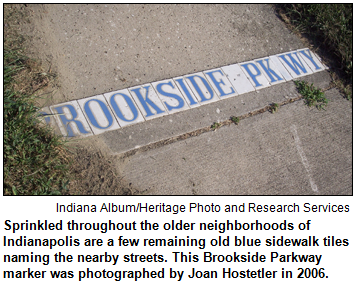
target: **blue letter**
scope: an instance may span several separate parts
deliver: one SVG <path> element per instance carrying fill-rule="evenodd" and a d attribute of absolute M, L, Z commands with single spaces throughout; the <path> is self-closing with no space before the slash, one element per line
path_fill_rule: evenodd
<path fill-rule="evenodd" d="M 183 81 L 183 78 L 181 78 L 175 81 L 178 82 L 186 95 L 188 98 L 190 102 L 190 105 L 198 104 L 197 103 L 193 98 L 191 94 Z"/>
<path fill-rule="evenodd" d="M 224 76 L 224 75 L 221 70 L 216 70 L 214 71 L 208 72 L 205 74 L 209 75 L 209 76 L 217 88 L 220 93 L 220 96 L 224 96 L 234 94 L 235 92 L 231 86 L 230 90 L 231 88 L 231 92 L 227 94 L 224 92 L 220 86 L 220 84 L 225 85 L 225 84 L 221 78 L 220 81 L 217 81 L 213 75 L 213 73 L 218 72 L 222 75 Z"/>
<path fill-rule="evenodd" d="M 105 129 L 111 126 L 113 122 L 113 119 L 111 114 L 106 105 L 101 101 L 96 99 L 92 99 L 88 101 L 87 101 L 84 106 L 84 109 L 92 125 L 100 129 Z M 99 104 L 105 115 L 107 120 L 108 120 L 108 126 L 104 127 L 100 126 L 97 121 L 91 110 L 89 106 L 89 103 L 92 101 L 96 101 L 95 102 L 99 103 Z"/>
<path fill-rule="evenodd" d="M 206 80 L 206 79 L 200 76 L 197 75 L 193 75 L 186 78 L 189 79 L 198 93 L 201 98 L 201 102 L 205 101 L 210 100 L 213 98 L 214 93 L 210 86 Z M 205 97 L 201 89 L 200 89 L 198 85 L 195 81 L 194 77 L 196 77 L 200 78 L 210 94 L 210 98 L 205 98 Z"/>
<path fill-rule="evenodd" d="M 161 83 L 156 86 L 158 92 L 163 95 L 169 97 L 176 99 L 179 103 L 178 106 L 174 107 L 173 107 L 169 105 L 165 102 L 164 102 L 167 107 L 168 111 L 169 111 L 173 109 L 178 109 L 183 107 L 184 105 L 184 101 L 182 98 L 175 94 L 169 93 L 167 93 L 162 90 L 162 86 L 164 85 L 168 85 L 172 87 L 173 90 L 174 88 L 172 82 L 168 82 L 170 83 Z"/>
<path fill-rule="evenodd" d="M 112 95 L 110 99 L 110 102 L 117 116 L 122 120 L 128 122 L 134 121 L 138 116 L 138 112 L 135 106 L 135 105 L 129 96 L 126 95 L 121 93 L 117 93 L 113 95 Z M 133 118 L 130 120 L 126 119 L 122 113 L 115 100 L 114 101 L 114 97 L 117 95 L 121 95 L 123 97 L 130 108 L 133 115 Z"/>
<path fill-rule="evenodd" d="M 247 63 L 242 65 L 248 73 L 253 80 L 255 84 L 255 88 L 256 87 L 262 86 L 263 85 L 259 83 L 256 78 L 257 76 L 261 75 L 261 72 L 255 64 L 251 63 Z M 251 74 L 253 73 L 249 70 L 248 65 L 252 65 L 255 69 L 257 72 L 257 74 Z"/>
<path fill-rule="evenodd" d="M 307 58 L 311 61 L 316 68 L 316 70 L 318 70 L 322 68 L 320 67 L 319 67 L 313 59 L 311 53 L 309 49 L 305 50 L 299 52 L 301 53 Z M 305 52 L 306 50 L 309 54 L 309 57 Z"/>
<path fill-rule="evenodd" d="M 281 57 L 289 66 L 297 75 L 300 75 L 300 73 L 298 69 L 298 67 L 304 72 L 302 73 L 307 73 L 307 71 L 299 58 L 297 54 L 297 52 L 294 52 L 299 61 L 299 63 L 292 57 L 291 53 L 287 54 L 291 60 L 293 64 L 293 67 L 292 65 L 284 56 L 286 55 L 281 55 L 278 57 Z"/>
<path fill-rule="evenodd" d="M 83 124 L 79 121 L 74 119 L 78 116 L 76 115 L 78 115 L 75 109 L 72 105 L 68 104 L 69 105 L 66 105 L 58 107 L 55 108 L 64 126 L 65 126 L 69 137 L 73 137 L 75 136 L 72 129 L 70 125 L 70 122 L 75 122 L 79 130 L 82 134 L 84 134 L 91 133 L 85 130 Z M 64 107 L 68 108 L 72 116 L 72 119 L 68 120 L 64 114 L 63 107 Z"/>
<path fill-rule="evenodd" d="M 49 125 L 50 123 L 50 117 L 47 117 L 50 115 L 45 112 L 41 112 L 43 111 L 39 112 L 41 113 L 41 116 L 39 117 L 44 117 L 46 124 Z"/>
<path fill-rule="evenodd" d="M 157 114 L 164 113 L 164 111 L 163 111 L 148 98 L 148 94 L 150 86 L 145 86 L 146 92 L 145 98 L 143 98 L 140 92 L 141 87 L 139 88 L 133 89 L 130 91 L 134 91 L 145 110 L 147 114 L 146 117 L 154 115 L 154 113 L 152 113 L 147 104 L 147 103 L 156 110 Z"/>
<path fill-rule="evenodd" d="M 270 78 L 272 83 L 273 82 L 283 80 L 283 79 L 279 77 L 276 73 L 276 72 L 271 69 L 270 70 L 269 62 L 269 58 L 265 59 L 267 63 L 267 67 L 263 64 L 263 60 L 259 60 L 257 61 L 261 66 Z M 273 77 L 274 75 L 277 79 L 277 80 Z"/>

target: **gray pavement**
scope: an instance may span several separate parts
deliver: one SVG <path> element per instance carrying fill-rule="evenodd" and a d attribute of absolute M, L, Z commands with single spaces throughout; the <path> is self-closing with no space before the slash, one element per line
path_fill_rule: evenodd
<path fill-rule="evenodd" d="M 113 91 L 183 75 L 289 51 L 304 47 L 298 38 L 290 33 L 276 16 L 271 6 L 267 5 L 140 5 L 133 4 L 117 5 L 34 5 L 30 7 L 34 10 L 33 16 L 37 18 L 35 33 L 36 46 L 34 52 L 38 52 L 38 47 L 44 47 L 40 55 L 44 59 L 49 59 L 60 77 L 60 90 L 49 104 L 64 102 Z"/>
<path fill-rule="evenodd" d="M 326 91 L 326 96 L 330 101 L 326 111 L 320 111 L 306 107 L 302 101 L 296 102 L 282 106 L 274 115 L 268 112 L 250 117 L 241 121 L 238 126 L 232 125 L 223 127 L 218 130 L 152 150 L 137 154 L 128 158 L 127 164 L 123 173 L 128 180 L 135 181 L 135 185 L 146 190 L 143 194 L 175 194 L 208 195 L 222 194 L 231 195 L 269 194 L 278 195 L 301 195 L 350 194 L 352 190 L 352 128 L 351 124 L 352 116 L 351 103 L 345 102 L 336 89 Z"/>
<path fill-rule="evenodd" d="M 286 104 L 275 115 L 268 112 L 243 119 L 238 126 L 232 125 L 191 138 L 166 145 L 159 145 L 160 141 L 207 127 L 217 122 L 258 110 L 274 102 L 282 102 L 298 96 L 294 83 L 290 81 L 202 106 L 79 140 L 78 144 L 89 145 L 108 155 L 117 157 L 115 166 L 121 175 L 137 189 L 136 194 L 186 195 L 249 194 L 307 195 L 352 194 L 352 104 L 341 97 L 336 88 L 325 92 L 330 102 L 325 112 L 306 107 L 302 101 Z M 49 64 L 58 75 L 58 87 L 54 96 L 45 103 L 49 105 L 60 103 L 206 70 L 299 49 L 305 47 L 299 38 L 290 32 L 278 18 L 270 5 L 79 5 L 30 5 L 34 28 L 32 32 L 34 47 L 32 53 Z M 321 88 L 329 87 L 330 78 L 326 70 L 302 78 Z M 146 145 L 153 145 L 149 150 L 139 150 Z M 137 153 L 124 154 L 135 148 Z"/>

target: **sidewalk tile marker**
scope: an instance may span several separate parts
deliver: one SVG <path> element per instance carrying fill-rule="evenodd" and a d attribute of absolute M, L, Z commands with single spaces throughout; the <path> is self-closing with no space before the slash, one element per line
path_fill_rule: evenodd
<path fill-rule="evenodd" d="M 161 100 L 165 106 L 168 111 L 169 114 L 180 111 L 184 110 L 189 109 L 189 107 L 184 97 L 184 96 L 179 90 L 172 79 L 169 79 L 151 83 L 155 90 L 158 96 Z"/>
<path fill-rule="evenodd" d="M 232 97 L 238 95 L 238 94 L 234 89 L 230 82 L 220 68 L 210 70 L 202 72 L 205 74 L 205 75 L 208 81 L 218 95 L 219 95 L 220 99 L 223 99 Z"/>
<path fill-rule="evenodd" d="M 242 67 L 241 68 L 256 90 L 271 86 L 269 82 L 262 72 L 261 73 L 262 67 L 257 65 L 257 63 L 253 61 L 249 61 L 247 62 L 240 63 L 238 64 Z"/>
<path fill-rule="evenodd" d="M 294 79 L 297 78 L 311 74 L 313 74 L 313 72 L 305 62 L 302 58 L 300 53 L 298 54 L 299 53 L 295 51 L 293 52 L 289 52 L 281 54 L 278 54 L 277 56 L 284 66 L 289 72 Z"/>
<path fill-rule="evenodd" d="M 281 62 L 276 55 L 272 55 L 274 56 L 269 56 L 269 57 L 271 61 L 276 67 L 279 71 L 286 81 L 289 81 L 293 79 L 293 78 L 289 72 L 284 66 Z"/>
<path fill-rule="evenodd" d="M 226 66 L 220 68 L 225 72 L 226 76 L 233 86 L 239 95 L 240 94 L 246 93 L 248 92 L 255 91 L 255 89 L 244 73 L 241 68 L 238 64 L 234 64 Z"/>
<path fill-rule="evenodd" d="M 52 112 L 51 112 L 49 107 L 42 107 L 39 112 L 41 115 L 38 117 L 40 121 L 50 126 L 55 125 L 54 116 L 53 118 Z"/>
<path fill-rule="evenodd" d="M 39 112 L 43 114 L 39 119 L 58 130 L 66 137 L 84 137 L 101 133 L 166 115 L 223 99 L 250 92 L 276 84 L 318 72 L 329 68 L 322 62 L 319 56 L 308 49 L 307 48 L 270 56 L 254 60 L 196 73 L 155 82 L 122 90 L 116 91 L 42 108 Z"/>
<path fill-rule="evenodd" d="M 112 110 L 118 121 L 121 127 L 145 121 L 137 105 L 133 99 L 130 93 L 127 89 L 122 89 L 124 90 L 115 91 L 103 94 Z"/>
<path fill-rule="evenodd" d="M 329 70 L 329 68 L 322 60 L 318 54 L 312 52 L 312 54 L 320 61 L 318 62 L 322 62 L 321 63 L 325 69 L 325 70 Z"/>
<path fill-rule="evenodd" d="M 185 81 L 183 77 L 175 77 L 173 79 L 176 84 L 176 85 L 180 91 L 186 99 L 186 103 L 187 102 L 189 107 L 192 108 L 199 107 L 200 105 L 200 104 L 198 100 L 195 96 L 193 92 Z"/>
<path fill-rule="evenodd" d="M 131 94 L 142 113 L 145 119 L 148 120 L 169 114 L 150 83 L 142 86 L 137 86 L 133 88 L 129 89 Z"/>
<path fill-rule="evenodd" d="M 208 82 L 203 73 L 204 72 L 200 72 L 192 74 L 191 74 L 184 76 L 184 79 L 189 86 L 190 88 L 193 92 L 196 98 L 198 98 L 200 104 L 208 104 L 215 101 L 218 101 L 219 99 L 218 95 L 215 93 L 213 89 Z"/>
<path fill-rule="evenodd" d="M 269 57 L 266 57 L 254 60 L 260 68 L 260 69 L 264 75 L 267 79 L 270 85 L 273 85 L 281 83 L 286 82 L 286 81 L 283 76 L 273 62 Z"/>
<path fill-rule="evenodd" d="M 114 130 L 120 128 L 120 126 L 105 99 L 104 95 L 98 95 L 78 100 L 78 104 L 79 104 L 81 108 L 83 113 L 87 120 L 94 134 L 95 135 L 100 134 L 107 131 Z"/>
<path fill-rule="evenodd" d="M 93 133 L 77 101 L 68 102 L 51 106 L 50 107 L 51 110 L 63 136 L 68 137 L 77 137 L 75 136 L 85 137 L 93 135 Z"/>
<path fill-rule="evenodd" d="M 61 135 L 61 134 L 60 130 L 55 120 L 54 116 L 51 111 L 49 107 L 44 107 L 39 110 L 40 115 L 38 117 L 38 118 L 43 125 L 47 125 L 46 124 L 53 130 L 54 130 L 57 135 Z"/>
<path fill-rule="evenodd" d="M 302 56 L 302 57 L 306 62 L 313 72 L 317 72 L 325 70 L 325 67 L 315 55 L 314 53 L 309 50 L 309 48 L 305 48 L 307 49 L 301 49 L 297 50 Z"/>

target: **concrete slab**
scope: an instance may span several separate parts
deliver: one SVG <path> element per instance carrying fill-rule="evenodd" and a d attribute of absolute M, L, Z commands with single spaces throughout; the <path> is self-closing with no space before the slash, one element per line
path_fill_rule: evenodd
<path fill-rule="evenodd" d="M 75 5 L 55 4 L 47 5 L 28 5 L 32 11 L 34 27 L 32 33 L 35 48 L 32 52 L 46 64 L 50 62 L 54 71 L 58 74 L 60 85 L 57 94 L 49 104 L 54 104 L 104 93 L 184 75 L 298 49 L 305 47 L 295 35 L 291 34 L 275 14 L 271 5 L 225 5 L 197 4 L 193 5 L 157 4 L 152 5 L 134 4 L 104 4 Z"/>
<path fill-rule="evenodd" d="M 326 111 L 319 111 L 314 108 L 309 108 L 301 101 L 283 106 L 274 114 L 267 112 L 242 120 L 238 126 L 233 125 L 220 128 L 216 131 L 207 133 L 142 153 L 127 158 L 123 174 L 146 194 L 174 195 L 179 194 L 186 195 L 271 195 L 307 195 L 352 194 L 352 104 L 342 98 L 335 88 L 326 92 L 326 96 L 330 101 Z"/>

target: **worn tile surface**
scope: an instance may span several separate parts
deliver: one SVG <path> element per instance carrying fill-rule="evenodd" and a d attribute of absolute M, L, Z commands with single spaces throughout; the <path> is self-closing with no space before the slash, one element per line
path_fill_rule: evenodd
<path fill-rule="evenodd" d="M 146 84 L 146 85 L 134 87 L 129 89 L 131 94 L 140 110 L 146 120 L 153 119 L 168 114 L 167 110 L 153 88 L 151 84 Z"/>
<path fill-rule="evenodd" d="M 222 67 L 221 69 L 223 70 L 226 75 L 226 76 L 234 87 L 238 94 L 241 94 L 253 91 L 255 91 L 255 89 L 241 68 L 238 64 L 233 64 L 231 65 Z"/>
<path fill-rule="evenodd" d="M 93 135 L 92 130 L 87 121 L 77 101 L 71 101 L 69 102 L 52 106 L 50 108 L 58 125 L 63 136 L 68 137 L 85 137 Z"/>
<path fill-rule="evenodd" d="M 210 84 L 218 95 L 220 99 L 223 99 L 232 97 L 238 95 L 237 91 L 235 90 L 230 82 L 222 70 L 223 69 L 217 68 L 219 69 L 216 69 L 204 71 L 204 73 L 206 77 Z"/>
<path fill-rule="evenodd" d="M 133 99 L 130 93 L 127 89 L 112 92 L 104 94 L 104 96 L 109 104 L 118 121 L 120 126 L 123 127 L 128 125 L 137 123 L 145 121 L 137 105 Z"/>
<path fill-rule="evenodd" d="M 104 96 L 102 95 L 95 96 L 79 100 L 78 99 L 78 104 L 79 104 L 92 130 L 95 135 L 100 134 L 104 132 L 114 130 L 120 128 L 120 126 L 117 121 L 115 116 L 112 112 Z"/>
<path fill-rule="evenodd" d="M 165 106 L 169 114 L 179 111 L 189 109 L 185 96 L 182 94 L 172 79 L 168 80 L 165 80 L 157 82 L 153 82 L 152 85 L 156 91 L 157 94 L 160 99 Z"/>
<path fill-rule="evenodd" d="M 191 74 L 184 76 L 184 79 L 187 84 L 190 88 L 201 105 L 206 104 L 214 102 L 219 100 L 218 96 L 212 87 L 207 80 L 203 72 L 199 72 L 197 73 Z"/>

